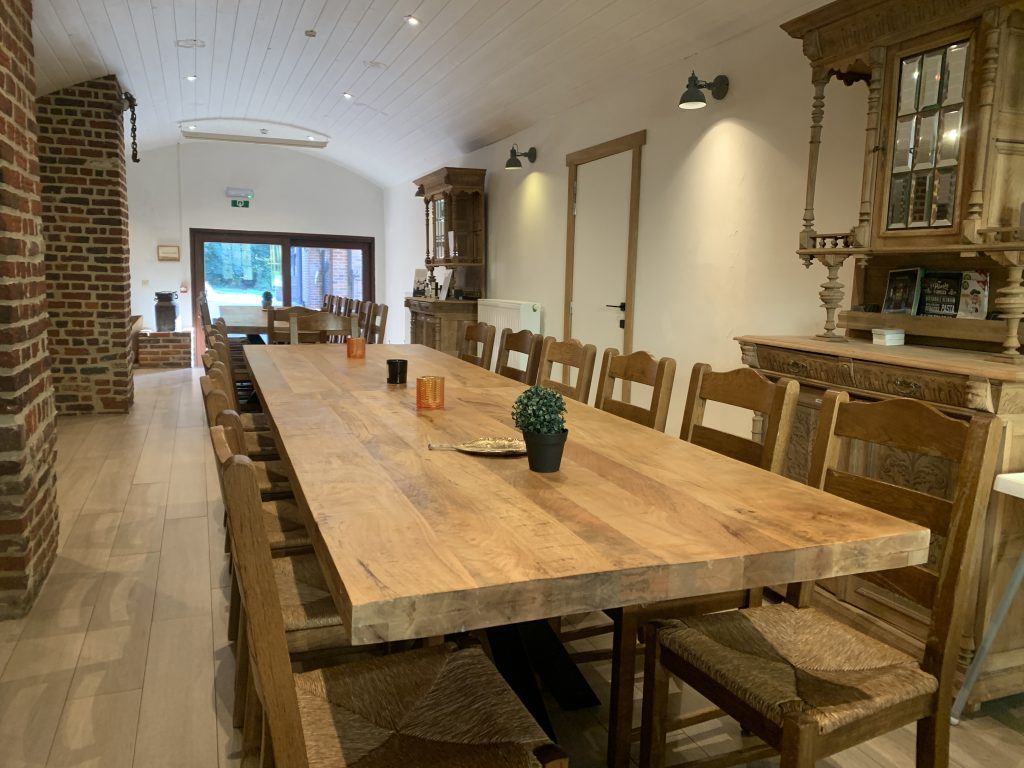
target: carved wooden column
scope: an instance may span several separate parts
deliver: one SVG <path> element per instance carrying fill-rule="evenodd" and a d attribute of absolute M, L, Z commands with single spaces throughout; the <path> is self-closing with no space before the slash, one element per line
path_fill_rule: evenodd
<path fill-rule="evenodd" d="M 804 225 L 800 239 L 800 249 L 813 248 L 814 230 L 814 204 L 817 168 L 821 141 L 822 123 L 824 112 L 824 92 L 831 75 L 828 70 L 821 68 L 814 68 L 812 78 L 814 86 L 814 96 L 812 101 L 811 122 L 811 135 L 809 143 L 809 156 L 805 208 L 803 219 Z"/>
<path fill-rule="evenodd" d="M 978 230 L 984 227 L 983 217 L 986 186 L 985 182 L 995 90 L 995 84 L 999 58 L 1000 29 L 998 22 L 998 11 L 989 11 L 983 15 L 982 33 L 979 37 L 983 40 L 984 49 L 977 108 L 975 114 L 974 125 L 975 157 L 971 190 L 967 203 L 967 214 L 963 223 L 963 235 L 968 242 L 980 243 Z"/>
<path fill-rule="evenodd" d="M 884 47 L 873 47 L 870 53 L 870 80 L 868 84 L 868 102 L 865 143 L 864 167 L 862 181 L 862 189 L 858 225 L 855 231 L 856 242 L 860 245 L 868 247 L 871 241 L 871 223 L 876 171 L 882 148 L 879 143 L 879 119 L 882 84 L 884 76 L 885 51 Z"/>
<path fill-rule="evenodd" d="M 1024 357 L 1020 353 L 1019 327 L 1024 314 L 1024 252 L 1005 252 L 991 254 L 996 261 L 1009 267 L 1006 285 L 998 289 L 994 304 L 1000 311 L 1000 318 L 1007 322 L 1007 335 L 1003 343 L 1003 351 L 990 359 L 1019 365 L 1024 364 Z"/>

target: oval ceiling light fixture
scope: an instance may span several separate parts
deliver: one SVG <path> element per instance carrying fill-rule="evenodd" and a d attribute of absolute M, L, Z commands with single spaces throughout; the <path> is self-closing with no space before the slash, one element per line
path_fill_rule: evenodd
<path fill-rule="evenodd" d="M 353 99 L 353 95 L 352 94 L 348 92 L 344 92 L 343 95 L 344 99 L 348 100 L 352 100 Z"/>
<path fill-rule="evenodd" d="M 403 19 L 407 25 L 414 27 L 419 26 L 421 22 L 416 16 L 410 14 L 403 17 Z"/>
<path fill-rule="evenodd" d="M 176 40 L 176 47 L 185 49 L 200 48 L 205 48 L 207 44 L 203 40 L 195 38 L 188 38 L 184 39 L 180 39 Z"/>
<path fill-rule="evenodd" d="M 191 140 L 199 139 L 241 142 L 311 148 L 326 148 L 330 137 L 309 127 L 271 121 L 240 118 L 200 118 L 180 123 L 182 137 Z"/>
<path fill-rule="evenodd" d="M 688 110 L 704 108 L 708 103 L 702 91 L 707 89 L 717 101 L 725 97 L 729 89 L 729 78 L 724 75 L 719 75 L 710 82 L 700 80 L 693 70 L 687 82 L 686 89 L 680 98 L 678 108 Z"/>

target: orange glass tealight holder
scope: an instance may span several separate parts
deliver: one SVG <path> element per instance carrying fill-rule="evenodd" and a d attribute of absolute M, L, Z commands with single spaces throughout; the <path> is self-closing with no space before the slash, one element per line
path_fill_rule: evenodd
<path fill-rule="evenodd" d="M 416 379 L 416 401 L 417 409 L 444 409 L 444 377 L 436 376 L 423 376 Z"/>
<path fill-rule="evenodd" d="M 366 341 L 364 337 L 349 337 L 346 342 L 347 348 L 347 358 L 361 359 L 365 357 Z"/>

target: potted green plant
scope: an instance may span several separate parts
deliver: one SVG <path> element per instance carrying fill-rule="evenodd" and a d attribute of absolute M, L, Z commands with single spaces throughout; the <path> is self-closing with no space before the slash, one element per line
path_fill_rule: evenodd
<path fill-rule="evenodd" d="M 564 417 L 566 407 L 562 395 L 550 389 L 539 386 L 532 386 L 521 394 L 514 403 L 512 414 L 516 426 L 522 431 L 527 451 L 527 455 L 530 469 L 537 472 L 553 472 L 558 471 L 567 434 Z"/>
<path fill-rule="evenodd" d="M 272 305 L 273 301 L 273 294 L 269 291 L 264 291 L 262 295 L 262 309 L 270 309 Z"/>

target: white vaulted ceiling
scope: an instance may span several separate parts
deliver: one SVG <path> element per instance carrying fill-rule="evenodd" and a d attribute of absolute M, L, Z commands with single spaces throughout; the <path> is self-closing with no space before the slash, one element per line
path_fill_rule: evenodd
<path fill-rule="evenodd" d="M 34 0 L 34 31 L 39 94 L 112 72 L 138 98 L 140 145 L 144 149 L 179 141 L 179 123 L 202 118 L 247 118 L 300 125 L 331 137 L 326 154 L 382 184 L 396 183 L 457 156 L 506 137 L 546 117 L 617 88 L 648 83 L 651 75 L 678 66 L 678 91 L 685 85 L 687 58 L 760 25 L 777 22 L 819 5 L 821 0 L 397 0 Z M 180 48 L 175 41 L 196 38 L 205 42 L 205 48 Z M 416 28 L 403 23 L 411 13 L 423 22 Z"/>

